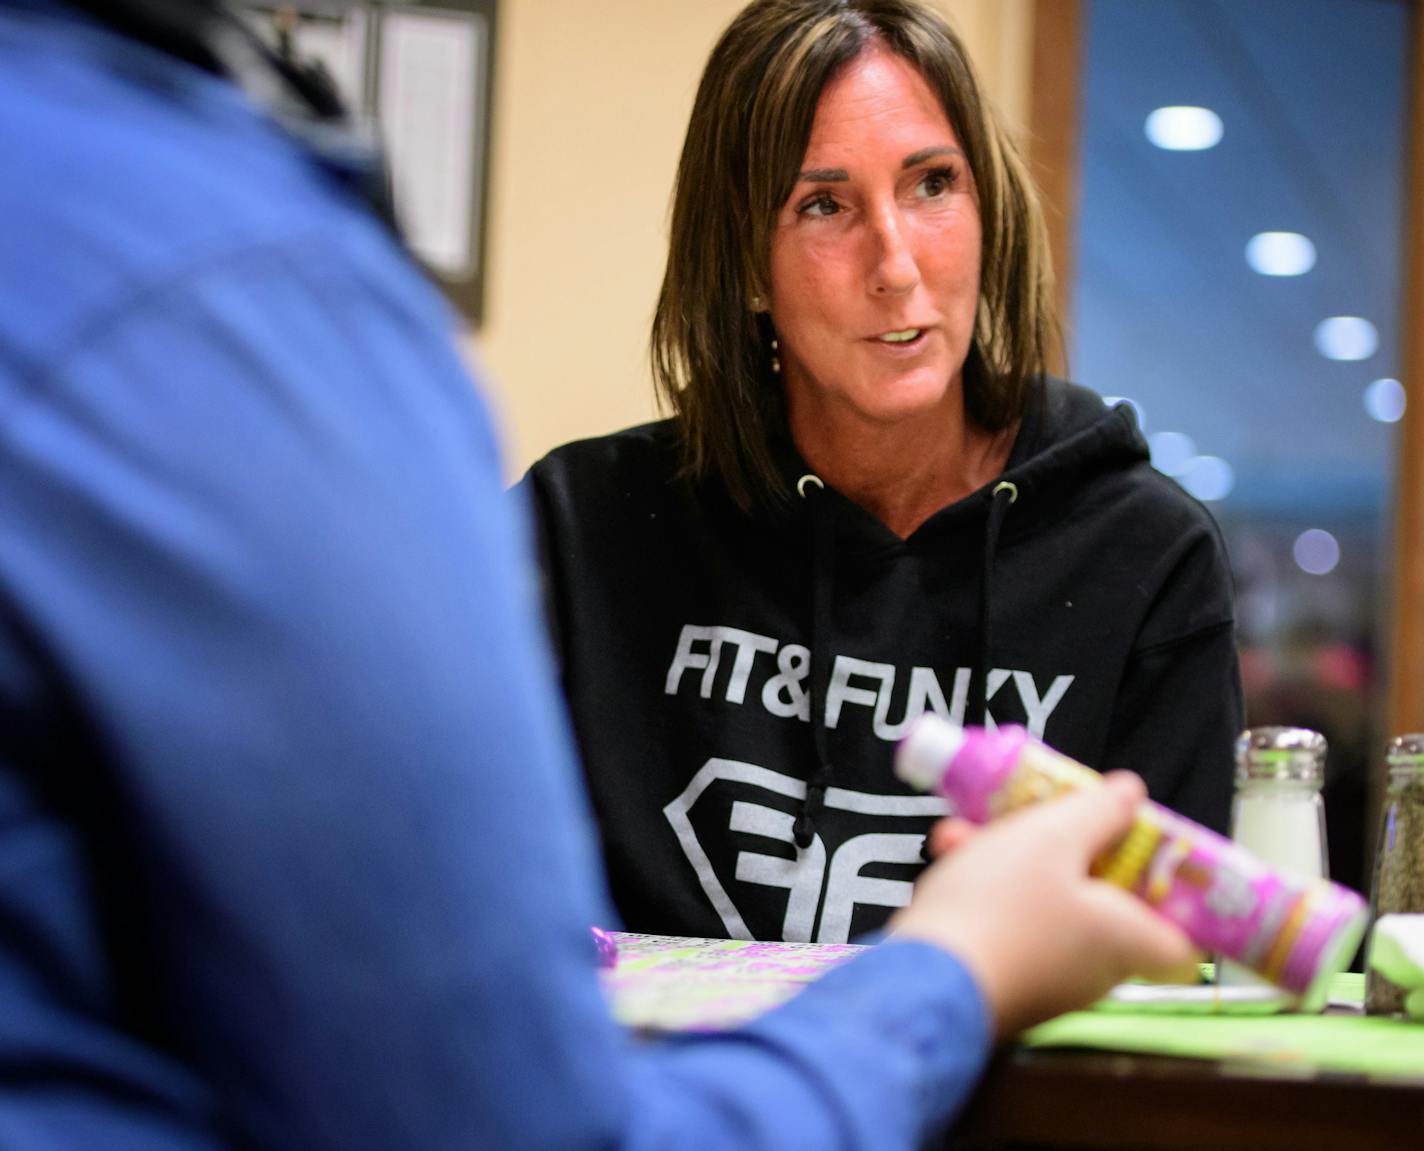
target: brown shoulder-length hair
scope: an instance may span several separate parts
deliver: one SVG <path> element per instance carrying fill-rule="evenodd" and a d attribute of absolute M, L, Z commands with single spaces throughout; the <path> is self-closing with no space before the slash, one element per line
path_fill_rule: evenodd
<path fill-rule="evenodd" d="M 651 356 L 655 385 L 679 424 L 686 473 L 698 479 L 716 473 L 742 508 L 759 499 L 782 499 L 770 443 L 786 420 L 781 385 L 769 370 L 769 320 L 751 308 L 752 297 L 766 295 L 773 229 L 780 209 L 792 190 L 809 140 L 818 98 L 829 79 L 876 40 L 914 65 L 938 97 L 961 142 L 978 191 L 982 228 L 981 283 L 974 335 L 964 368 L 965 410 L 985 430 L 1004 429 L 1022 414 L 1029 382 L 1045 370 L 1047 347 L 1058 338 L 1047 237 L 1037 197 L 1022 159 L 982 93 L 963 45 L 941 17 L 915 0 L 755 0 L 734 19 L 714 48 L 702 75 L 681 156 L 673 198 L 669 257 L 652 327 Z"/>

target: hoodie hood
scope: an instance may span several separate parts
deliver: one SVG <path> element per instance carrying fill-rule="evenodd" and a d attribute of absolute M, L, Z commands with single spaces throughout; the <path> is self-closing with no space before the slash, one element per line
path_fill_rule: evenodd
<path fill-rule="evenodd" d="M 1124 402 L 1110 408 L 1094 390 L 1051 377 L 1032 389 L 1005 470 L 979 490 L 939 511 L 903 542 L 871 514 L 820 482 L 787 438 L 774 446 L 784 488 L 793 502 L 793 518 L 805 515 L 806 501 L 815 488 L 822 490 L 826 502 L 836 507 L 840 525 L 838 553 L 843 557 L 873 555 L 947 531 L 963 531 L 967 523 L 983 517 L 998 484 L 1008 480 L 1023 500 L 1014 517 L 1017 523 L 1030 520 L 1068 500 L 1081 482 L 1097 474 L 1130 467 L 1149 460 L 1149 451 L 1130 405 Z"/>
<path fill-rule="evenodd" d="M 1132 406 L 1124 402 L 1109 408 L 1095 391 L 1056 379 L 1047 386 L 1035 388 L 1002 478 L 1014 482 L 1025 501 L 1068 497 L 1079 482 L 1095 474 L 1132 466 L 1150 459 L 1148 447 L 1138 427 Z"/>

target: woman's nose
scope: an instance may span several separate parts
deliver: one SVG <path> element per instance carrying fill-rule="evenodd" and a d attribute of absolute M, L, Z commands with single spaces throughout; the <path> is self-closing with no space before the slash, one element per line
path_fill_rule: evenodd
<path fill-rule="evenodd" d="M 904 223 L 896 207 L 886 207 L 875 214 L 870 232 L 871 256 L 870 287 L 873 294 L 886 296 L 904 294 L 918 285 L 920 279 L 918 266 L 904 229 Z"/>

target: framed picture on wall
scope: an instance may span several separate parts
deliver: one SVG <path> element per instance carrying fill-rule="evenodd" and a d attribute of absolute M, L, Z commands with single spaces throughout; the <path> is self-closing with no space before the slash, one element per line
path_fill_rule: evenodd
<path fill-rule="evenodd" d="M 407 244 L 445 291 L 469 325 L 478 326 L 483 310 L 485 234 L 496 0 L 442 0 L 394 3 L 378 0 L 304 0 L 298 4 L 244 3 L 258 33 L 278 50 L 322 64 L 359 124 L 379 138 L 389 170 L 397 218 Z"/>

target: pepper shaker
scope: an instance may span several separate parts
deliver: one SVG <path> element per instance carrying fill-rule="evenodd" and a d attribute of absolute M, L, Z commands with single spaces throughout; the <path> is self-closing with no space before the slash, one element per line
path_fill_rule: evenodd
<path fill-rule="evenodd" d="M 1424 914 L 1424 732 L 1398 736 L 1391 741 L 1386 753 L 1387 773 L 1386 793 L 1381 814 L 1371 894 L 1370 919 L 1372 925 L 1385 914 Z M 1393 1014 L 1404 1010 L 1405 991 L 1367 963 L 1365 1007 L 1367 1014 Z"/>

